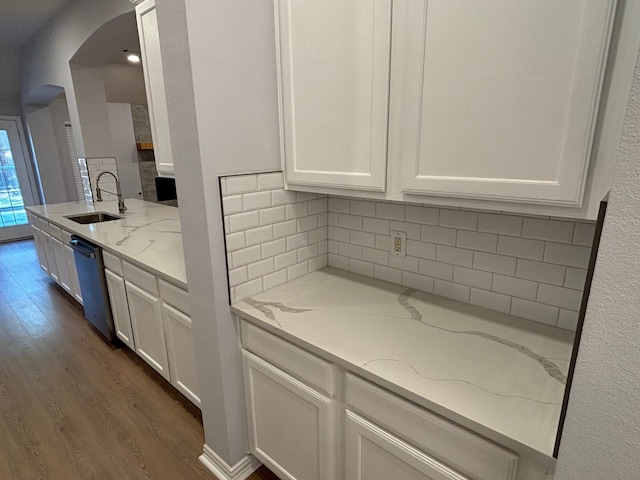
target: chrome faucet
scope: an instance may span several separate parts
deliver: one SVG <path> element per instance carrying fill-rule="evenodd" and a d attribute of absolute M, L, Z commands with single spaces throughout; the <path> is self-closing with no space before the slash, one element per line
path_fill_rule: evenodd
<path fill-rule="evenodd" d="M 117 196 L 118 200 L 118 205 L 119 213 L 123 213 L 127 210 L 122 195 L 119 181 L 115 174 L 109 171 L 103 171 L 99 173 L 96 179 L 96 201 L 101 202 L 102 200 L 102 191 Z M 105 174 L 109 174 L 114 177 L 116 188 L 116 193 L 105 190 L 100 189 L 99 184 L 100 178 Z"/>

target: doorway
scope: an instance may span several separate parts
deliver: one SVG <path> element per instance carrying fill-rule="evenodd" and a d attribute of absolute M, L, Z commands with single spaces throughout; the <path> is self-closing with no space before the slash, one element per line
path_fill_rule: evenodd
<path fill-rule="evenodd" d="M 4 117 L 0 118 L 0 242 L 31 236 L 31 231 L 28 222 L 25 205 L 34 205 L 36 197 L 31 183 L 27 162 L 26 147 L 21 127 L 19 121 L 19 117 Z"/>

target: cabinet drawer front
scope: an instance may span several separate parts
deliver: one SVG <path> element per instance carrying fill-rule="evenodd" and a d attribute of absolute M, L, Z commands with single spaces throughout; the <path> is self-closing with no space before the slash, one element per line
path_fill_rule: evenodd
<path fill-rule="evenodd" d="M 53 224 L 50 224 L 49 228 L 49 232 L 51 236 L 61 241 L 62 241 L 62 232 L 61 228 Z"/>
<path fill-rule="evenodd" d="M 283 477 L 292 480 L 333 480 L 333 408 L 332 401 L 312 389 L 249 352 L 243 351 L 243 360 L 251 452 Z"/>
<path fill-rule="evenodd" d="M 119 257 L 109 253 L 103 249 L 103 260 L 106 268 L 119 275 L 123 277 L 123 272 L 122 263 Z"/>
<path fill-rule="evenodd" d="M 471 480 L 452 469 L 373 424 L 347 409 L 346 414 L 346 480 L 386 480 L 391 479 L 416 480 Z"/>
<path fill-rule="evenodd" d="M 36 225 L 43 231 L 49 233 L 49 223 L 45 220 L 39 217 L 35 217 L 36 221 Z"/>
<path fill-rule="evenodd" d="M 241 327 L 242 343 L 244 348 L 256 354 L 303 381 L 330 395 L 334 393 L 332 365 L 281 339 L 245 321 L 241 321 Z"/>
<path fill-rule="evenodd" d="M 71 233 L 65 230 L 61 230 L 62 237 L 61 239 L 63 243 L 63 244 L 68 245 L 71 239 Z"/>
<path fill-rule="evenodd" d="M 405 400 L 351 374 L 346 374 L 346 404 L 369 418 L 376 419 L 376 422 L 421 449 L 437 458 L 443 459 L 456 470 L 469 475 L 476 480 L 516 480 L 518 456 L 496 445 Z"/>
<path fill-rule="evenodd" d="M 188 296 L 188 292 L 177 287 L 161 279 L 158 280 L 160 296 L 163 301 L 180 311 L 188 315 L 190 314 Z"/>
<path fill-rule="evenodd" d="M 139 268 L 123 260 L 123 263 L 124 278 L 135 285 L 158 297 L 159 295 L 157 281 L 154 275 Z"/>

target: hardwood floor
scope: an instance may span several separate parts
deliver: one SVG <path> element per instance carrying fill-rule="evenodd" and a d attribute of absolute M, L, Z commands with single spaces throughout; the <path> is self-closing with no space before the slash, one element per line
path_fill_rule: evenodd
<path fill-rule="evenodd" d="M 198 460 L 204 441 L 200 412 L 127 348 L 115 348 L 101 339 L 84 318 L 82 309 L 40 269 L 32 240 L 0 244 L 0 480 L 50 479 L 54 480 L 151 479 L 182 480 L 215 478 Z M 253 480 L 274 480 L 275 476 L 263 467 L 249 478 Z"/>

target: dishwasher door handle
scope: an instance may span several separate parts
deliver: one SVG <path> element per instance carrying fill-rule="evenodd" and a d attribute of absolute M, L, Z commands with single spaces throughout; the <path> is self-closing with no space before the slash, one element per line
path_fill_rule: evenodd
<path fill-rule="evenodd" d="M 88 258 L 94 259 L 96 256 L 95 252 L 91 249 L 84 246 L 80 241 L 76 239 L 72 239 L 69 243 L 72 249 L 76 252 Z"/>

